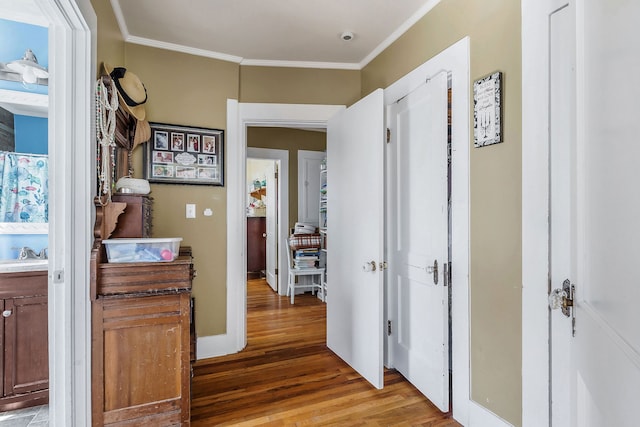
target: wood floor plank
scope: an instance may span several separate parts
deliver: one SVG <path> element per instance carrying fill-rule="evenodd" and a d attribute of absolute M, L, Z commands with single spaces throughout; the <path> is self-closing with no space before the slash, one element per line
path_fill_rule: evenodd
<path fill-rule="evenodd" d="M 295 305 L 291 305 L 288 298 L 277 296 L 263 279 L 249 281 L 247 285 L 247 346 L 241 353 L 198 361 L 195 365 L 192 392 L 191 420 L 193 426 L 261 426 L 268 427 L 311 426 L 416 426 L 449 427 L 460 426 L 450 415 L 442 413 L 395 370 L 385 370 L 385 387 L 378 391 L 326 347 L 326 305 L 311 294 L 296 296 Z"/>

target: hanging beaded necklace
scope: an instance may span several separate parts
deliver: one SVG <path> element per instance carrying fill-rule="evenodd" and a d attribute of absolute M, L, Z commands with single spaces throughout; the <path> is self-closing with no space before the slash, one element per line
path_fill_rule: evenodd
<path fill-rule="evenodd" d="M 115 143 L 116 111 L 119 105 L 117 92 L 113 80 L 109 78 L 110 87 L 108 91 L 102 78 L 97 80 L 96 89 L 96 130 L 98 145 L 98 150 L 97 167 L 99 186 L 99 200 L 102 207 L 111 201 L 112 185 L 114 180 L 115 166 Z M 106 200 L 103 202 L 103 195 Z"/>

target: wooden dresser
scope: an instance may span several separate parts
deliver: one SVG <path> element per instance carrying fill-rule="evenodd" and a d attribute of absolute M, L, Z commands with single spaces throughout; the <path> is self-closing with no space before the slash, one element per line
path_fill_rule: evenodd
<path fill-rule="evenodd" d="M 181 248 L 181 255 L 171 262 L 107 263 L 103 246 L 99 242 L 92 253 L 91 281 L 92 307 L 92 421 L 94 426 L 123 426 L 142 425 L 165 426 L 190 426 L 190 410 L 191 288 L 194 271 L 190 249 Z"/>

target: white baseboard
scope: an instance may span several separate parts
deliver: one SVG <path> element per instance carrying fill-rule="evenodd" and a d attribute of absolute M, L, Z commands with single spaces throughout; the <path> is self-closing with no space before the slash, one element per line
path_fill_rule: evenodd
<path fill-rule="evenodd" d="M 469 400 L 469 427 L 513 427 L 513 425 L 504 420 L 486 408 L 473 401 Z"/>
<path fill-rule="evenodd" d="M 227 334 L 201 337 L 197 337 L 197 352 L 196 356 L 197 360 L 237 353 L 238 352 L 233 337 Z"/>

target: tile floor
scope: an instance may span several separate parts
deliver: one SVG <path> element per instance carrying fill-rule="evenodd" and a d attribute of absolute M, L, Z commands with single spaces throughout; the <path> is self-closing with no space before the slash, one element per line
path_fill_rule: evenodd
<path fill-rule="evenodd" d="M 48 405 L 43 405 L 34 407 L 17 410 L 16 411 L 0 412 L 0 426 L 5 427 L 48 427 L 48 422 L 49 418 L 48 413 Z"/>

